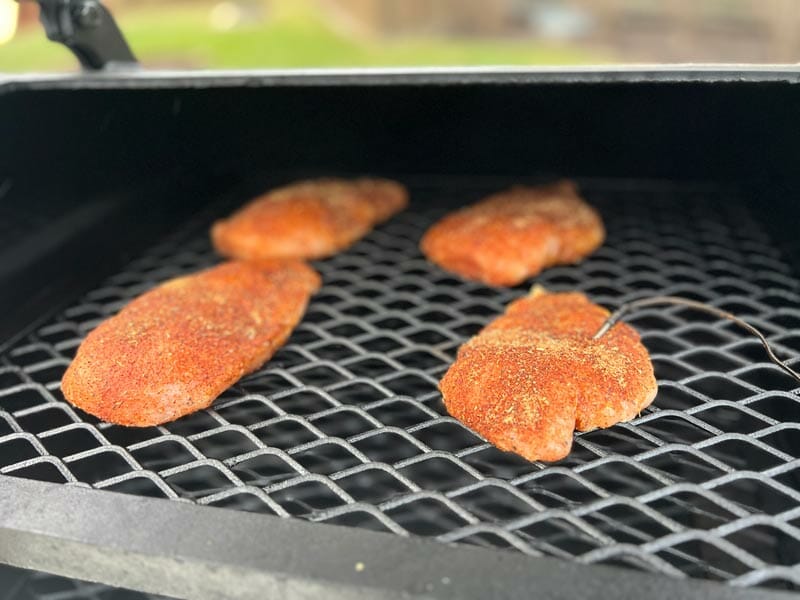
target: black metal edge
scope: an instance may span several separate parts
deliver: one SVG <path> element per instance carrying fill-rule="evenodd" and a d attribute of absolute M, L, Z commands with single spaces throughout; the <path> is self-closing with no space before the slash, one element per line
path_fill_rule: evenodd
<path fill-rule="evenodd" d="M 109 10 L 98 0 L 38 0 L 41 22 L 49 39 L 64 45 L 72 51 L 84 69 L 99 70 L 113 66 L 120 68 L 135 68 L 138 64 L 132 52 Z"/>
<path fill-rule="evenodd" d="M 435 541 L 282 518 L 168 500 L 126 495 L 79 486 L 40 482 L 0 475 L 0 563 L 142 591 L 191 599 L 243 598 L 461 598 L 465 599 L 510 598 L 589 599 L 598 597 L 653 600 L 681 598 L 724 599 L 752 598 L 776 599 L 790 597 L 782 592 L 736 588 L 697 580 L 677 579 L 613 567 L 597 566 L 462 545 L 446 545 Z"/>
<path fill-rule="evenodd" d="M 376 68 L 238 70 L 156 71 L 151 70 L 73 74 L 0 74 L 0 93 L 21 89 L 65 89 L 88 88 L 93 89 L 187 87 L 292 86 L 461 85 L 489 84 L 506 85 L 543 84 L 652 83 L 736 83 L 765 83 L 769 82 L 800 83 L 800 65 L 732 65 L 652 65 L 519 68 L 510 67 Z"/>

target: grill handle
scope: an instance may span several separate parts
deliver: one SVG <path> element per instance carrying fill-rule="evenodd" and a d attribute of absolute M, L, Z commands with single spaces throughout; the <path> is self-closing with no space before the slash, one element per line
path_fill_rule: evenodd
<path fill-rule="evenodd" d="M 136 59 L 110 12 L 97 0 L 37 0 L 40 7 L 40 19 L 50 40 L 63 44 L 69 48 L 78 59 L 84 70 L 93 71 L 127 69 L 139 66 Z"/>

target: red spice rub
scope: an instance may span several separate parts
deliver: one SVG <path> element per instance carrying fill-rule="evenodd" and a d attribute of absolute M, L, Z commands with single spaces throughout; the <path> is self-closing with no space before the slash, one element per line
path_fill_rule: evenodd
<path fill-rule="evenodd" d="M 556 461 L 567 456 L 571 448 L 574 428 L 583 431 L 606 427 L 631 419 L 652 402 L 657 390 L 652 364 L 637 332 L 627 324 L 618 323 L 597 341 L 591 339 L 608 316 L 608 311 L 592 303 L 581 293 L 550 294 L 537 287 L 531 295 L 513 302 L 506 311 L 460 348 L 456 360 L 439 384 L 448 412 L 501 449 L 514 452 L 530 460 Z"/>
<path fill-rule="evenodd" d="M 603 224 L 597 212 L 581 199 L 573 182 L 565 180 L 553 184 L 533 187 L 518 186 L 490 196 L 475 204 L 447 215 L 428 230 L 421 241 L 421 250 L 433 262 L 448 270 L 470 279 L 479 280 L 491 285 L 515 285 L 551 266 L 576 262 L 588 255 L 601 245 L 605 237 Z"/>
<path fill-rule="evenodd" d="M 365 235 L 377 224 L 386 220 L 407 206 L 408 194 L 402 185 L 389 180 L 361 178 L 349 181 L 340 179 L 321 179 L 295 183 L 269 192 L 255 199 L 228 218 L 214 223 L 211 232 L 212 242 L 221 255 L 248 260 L 270 258 L 300 258 L 313 259 L 329 256 L 347 247 Z"/>
<path fill-rule="evenodd" d="M 105 421 L 130 426 L 149 426 L 164 423 L 209 406 L 218 395 L 244 375 L 260 367 L 286 340 L 302 316 L 310 296 L 320 285 L 319 275 L 304 263 L 297 261 L 264 261 L 256 263 L 229 262 L 193 275 L 173 279 L 136 298 L 113 317 L 103 322 L 84 339 L 60 384 L 67 401 Z"/>

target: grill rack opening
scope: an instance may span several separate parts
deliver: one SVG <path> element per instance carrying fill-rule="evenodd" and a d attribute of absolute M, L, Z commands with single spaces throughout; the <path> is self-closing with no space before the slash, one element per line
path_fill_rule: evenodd
<path fill-rule="evenodd" d="M 416 247 L 421 234 L 437 217 L 490 191 L 479 181 L 467 192 L 433 181 L 412 189 L 412 206 L 344 253 L 315 264 L 325 283 L 289 342 L 266 366 L 229 389 L 210 409 L 157 428 L 129 429 L 103 424 L 63 402 L 58 381 L 84 335 L 135 296 L 166 279 L 217 263 L 206 236 L 210 215 L 200 215 L 0 355 L 0 473 L 21 477 L 82 484 L 133 494 L 189 500 L 208 505 L 507 549 L 592 563 L 612 564 L 675 575 L 794 589 L 800 585 L 795 567 L 800 561 L 800 443 L 800 402 L 794 381 L 767 360 L 758 341 L 740 333 L 734 325 L 677 307 L 640 311 L 628 318 L 652 354 L 660 389 L 654 404 L 635 421 L 577 436 L 571 456 L 555 464 L 531 463 L 493 448 L 445 413 L 436 385 L 460 345 L 527 288 L 492 288 L 462 280 L 426 262 Z M 581 264 L 547 270 L 534 281 L 554 290 L 580 290 L 610 308 L 647 295 L 678 295 L 705 301 L 743 317 L 761 329 L 783 359 L 800 353 L 800 293 L 794 272 L 760 222 L 736 193 L 720 188 L 606 182 L 581 186 L 588 200 L 601 211 L 609 233 L 605 245 Z"/>

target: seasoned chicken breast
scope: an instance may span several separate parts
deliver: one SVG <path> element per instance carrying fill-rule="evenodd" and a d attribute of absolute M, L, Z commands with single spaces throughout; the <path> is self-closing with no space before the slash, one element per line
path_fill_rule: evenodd
<path fill-rule="evenodd" d="M 348 247 L 368 233 L 376 225 L 386 220 L 407 206 L 408 194 L 404 187 L 390 180 L 361 178 L 352 180 L 334 179 L 322 179 L 300 182 L 273 190 L 255 199 L 228 218 L 216 222 L 212 227 L 211 236 L 215 248 L 221 255 L 247 260 L 273 258 L 295 258 L 314 259 L 329 256 Z"/>
<path fill-rule="evenodd" d="M 264 261 L 257 263 L 229 262 L 199 273 L 171 280 L 133 300 L 116 315 L 103 322 L 85 338 L 61 382 L 62 391 L 69 402 L 100 419 L 121 425 L 148 426 L 164 423 L 209 406 L 218 395 L 244 375 L 257 369 L 284 343 L 304 313 L 309 298 L 320 286 L 319 275 L 304 263 L 297 261 Z"/>
<path fill-rule="evenodd" d="M 608 311 L 592 303 L 581 293 L 546 293 L 539 287 L 529 296 L 511 303 L 506 311 L 460 348 L 456 360 L 439 384 L 448 413 L 501 449 L 514 452 L 530 460 L 554 461 L 566 457 L 571 448 L 574 430 L 586 431 L 630 420 L 653 401 L 657 390 L 652 363 L 636 331 L 627 324 L 618 323 L 597 340 L 591 339 L 608 316 Z"/>
<path fill-rule="evenodd" d="M 531 187 L 520 186 L 492 195 L 473 205 L 447 215 L 428 230 L 421 241 L 421 249 L 428 259 L 445 269 L 469 279 L 478 280 L 491 285 L 515 285 L 551 266 L 577 262 L 591 253 L 601 245 L 605 237 L 604 226 L 598 213 L 581 198 L 572 182 L 564 180 L 553 184 Z"/>

